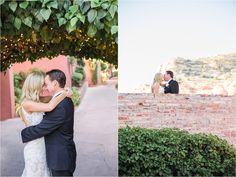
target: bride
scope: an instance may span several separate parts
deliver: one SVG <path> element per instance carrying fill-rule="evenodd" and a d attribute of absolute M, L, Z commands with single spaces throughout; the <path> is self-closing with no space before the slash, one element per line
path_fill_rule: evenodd
<path fill-rule="evenodd" d="M 65 90 L 58 96 L 52 99 L 48 103 L 44 103 L 40 101 L 40 96 L 43 90 L 45 73 L 40 72 L 36 72 L 28 75 L 23 85 L 21 101 L 21 108 L 19 112 L 20 116 L 27 126 L 33 126 L 39 124 L 43 118 L 44 112 L 49 112 L 53 110 L 64 98 L 71 95 L 71 93 L 69 90 Z M 45 142 L 44 137 L 28 142 L 25 146 L 24 151 L 24 155 L 25 167 L 23 172 L 22 177 L 45 177 L 52 176 L 47 166 L 46 157 Z"/>
<path fill-rule="evenodd" d="M 158 94 L 164 93 L 164 87 L 162 86 L 163 76 L 161 73 L 156 73 L 154 78 L 153 83 L 151 87 L 152 92 L 154 96 L 154 97 Z"/>

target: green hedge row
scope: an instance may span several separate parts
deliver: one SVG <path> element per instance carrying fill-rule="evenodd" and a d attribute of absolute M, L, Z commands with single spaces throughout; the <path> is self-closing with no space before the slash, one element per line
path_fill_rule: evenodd
<path fill-rule="evenodd" d="M 189 134 L 188 132 L 175 129 L 155 129 L 133 128 L 128 127 L 119 129 L 119 175 L 122 176 L 236 176 L 236 151 L 234 147 L 226 142 L 226 140 L 221 139 L 216 136 L 201 133 L 197 134 Z"/>

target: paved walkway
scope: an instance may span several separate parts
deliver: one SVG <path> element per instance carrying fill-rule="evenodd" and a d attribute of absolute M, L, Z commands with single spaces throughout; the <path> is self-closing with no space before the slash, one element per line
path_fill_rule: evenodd
<path fill-rule="evenodd" d="M 117 92 L 114 87 L 114 81 L 110 81 L 107 86 L 100 86 L 92 88 L 88 88 L 84 97 L 78 109 L 75 113 L 76 120 L 75 121 L 75 127 L 77 127 L 75 131 L 75 141 L 77 145 L 78 156 L 77 161 L 77 168 L 74 175 L 83 176 L 118 176 L 118 126 L 117 103 Z"/>
<path fill-rule="evenodd" d="M 109 81 L 108 85 L 88 88 L 82 102 L 79 107 L 75 112 L 75 140 L 77 151 L 77 167 L 74 176 L 118 176 L 118 137 L 117 102 L 117 91 L 114 89 L 116 81 Z M 24 168 L 23 153 L 23 149 L 24 145 L 21 141 L 20 133 L 24 126 L 18 118 L 16 118 L 1 122 L 1 176 L 20 176 Z"/>

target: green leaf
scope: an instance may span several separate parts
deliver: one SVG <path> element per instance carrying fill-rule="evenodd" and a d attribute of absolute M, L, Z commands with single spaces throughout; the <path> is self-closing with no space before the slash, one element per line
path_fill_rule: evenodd
<path fill-rule="evenodd" d="M 63 13 L 57 13 L 56 15 L 58 20 L 60 18 L 63 16 Z"/>
<path fill-rule="evenodd" d="M 40 24 L 36 23 L 35 24 L 34 22 L 33 27 L 36 31 L 39 31 L 40 29 Z"/>
<path fill-rule="evenodd" d="M 118 32 L 118 26 L 114 26 L 116 25 L 112 26 L 111 31 L 111 33 L 112 35 Z"/>
<path fill-rule="evenodd" d="M 97 16 L 97 11 L 93 9 L 92 9 L 88 12 L 87 17 L 88 15 L 88 21 L 91 23 L 94 21 Z"/>
<path fill-rule="evenodd" d="M 16 17 L 14 21 L 14 25 L 18 30 L 22 27 L 21 26 L 22 23 L 20 18 Z"/>
<path fill-rule="evenodd" d="M 84 14 L 89 10 L 90 6 L 90 2 L 84 2 L 81 7 L 80 9 L 81 9 L 82 14 Z"/>
<path fill-rule="evenodd" d="M 110 5 L 110 3 L 108 2 L 106 2 L 101 5 L 103 9 L 108 9 Z"/>
<path fill-rule="evenodd" d="M 37 10 L 37 12 L 35 14 L 36 18 L 41 22 L 45 21 L 44 20 L 39 10 Z"/>
<path fill-rule="evenodd" d="M 23 23 L 29 27 L 32 27 L 32 17 L 29 16 L 27 17 L 24 19 L 23 18 Z"/>
<path fill-rule="evenodd" d="M 104 24 L 102 23 L 101 22 L 98 18 L 97 19 L 96 17 L 95 24 L 98 30 L 99 29 L 100 30 L 104 28 Z"/>
<path fill-rule="evenodd" d="M 91 8 L 95 8 L 100 6 L 101 2 L 100 4 L 99 0 L 91 0 Z"/>
<path fill-rule="evenodd" d="M 70 14 L 71 13 L 67 12 L 64 17 L 68 20 L 70 15 Z"/>
<path fill-rule="evenodd" d="M 64 2 L 63 6 L 66 11 L 68 11 L 69 6 L 70 8 L 71 2 L 69 1 L 64 1 Z M 62 2 L 63 2 L 63 1 L 62 0 Z"/>
<path fill-rule="evenodd" d="M 21 2 L 19 5 L 22 9 L 26 9 L 29 3 L 26 1 L 25 2 Z"/>
<path fill-rule="evenodd" d="M 42 7 L 44 8 L 45 6 L 50 0 L 40 0 L 43 1 Z"/>
<path fill-rule="evenodd" d="M 112 21 L 113 18 L 112 17 L 109 12 L 105 17 L 107 19 L 105 20 Z M 108 26 L 111 26 L 109 24 L 111 23 L 108 23 Z"/>
<path fill-rule="evenodd" d="M 42 9 L 41 8 L 40 13 L 45 20 L 46 22 L 48 20 L 51 14 L 51 10 L 49 9 Z"/>
<path fill-rule="evenodd" d="M 72 14 L 76 13 L 78 10 L 78 5 L 74 5 L 70 7 L 69 10 L 70 12 L 71 10 Z"/>
<path fill-rule="evenodd" d="M 83 15 L 79 13 L 75 16 L 78 18 L 79 18 L 79 19 L 82 23 L 86 23 L 85 22 L 86 17 Z"/>
<path fill-rule="evenodd" d="M 89 37 L 94 37 L 97 32 L 97 29 L 95 25 L 91 24 L 90 24 L 88 28 L 88 29 L 87 33 Z"/>
<path fill-rule="evenodd" d="M 66 28 L 67 32 L 70 33 L 75 30 L 76 30 L 76 26 L 72 26 L 71 23 L 67 23 Z"/>
<path fill-rule="evenodd" d="M 59 18 L 58 21 L 59 27 L 63 25 L 63 24 L 67 24 L 65 23 L 67 22 L 65 18 Z"/>
<path fill-rule="evenodd" d="M 14 13 L 16 9 L 18 4 L 16 3 L 18 2 L 12 1 L 14 2 L 10 2 L 9 5 L 10 8 Z"/>
<path fill-rule="evenodd" d="M 54 1 L 47 4 L 48 9 L 49 8 L 51 8 L 51 7 L 55 9 L 59 8 L 58 7 L 58 2 L 56 1 Z"/>
<path fill-rule="evenodd" d="M 106 16 L 107 12 L 105 10 L 101 9 L 99 9 L 98 12 L 97 17 L 100 19 L 104 18 Z"/>
<path fill-rule="evenodd" d="M 118 9 L 116 5 L 111 5 L 109 9 L 110 10 L 108 10 L 112 17 L 113 19 L 114 17 L 114 16 L 117 10 Z"/>
<path fill-rule="evenodd" d="M 75 26 L 78 20 L 78 19 L 79 18 L 75 17 L 70 20 L 70 24 L 71 26 Z"/>
<path fill-rule="evenodd" d="M 6 0 L 0 0 L 0 5 L 2 5 L 5 1 Z"/>

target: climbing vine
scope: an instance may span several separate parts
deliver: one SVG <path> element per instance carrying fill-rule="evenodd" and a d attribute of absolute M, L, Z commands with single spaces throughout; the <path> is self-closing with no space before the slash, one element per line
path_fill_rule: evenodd
<path fill-rule="evenodd" d="M 34 61 L 43 57 L 52 58 L 60 54 L 88 58 L 99 58 L 114 64 L 117 64 L 117 48 L 118 24 L 117 15 L 118 5 L 117 0 L 59 0 L 61 1 L 53 0 L 17 1 L 8 1 L 0 0 L 1 8 L 1 19 L 0 23 L 1 29 L 1 71 L 3 71 L 10 67 L 14 62 Z"/>

